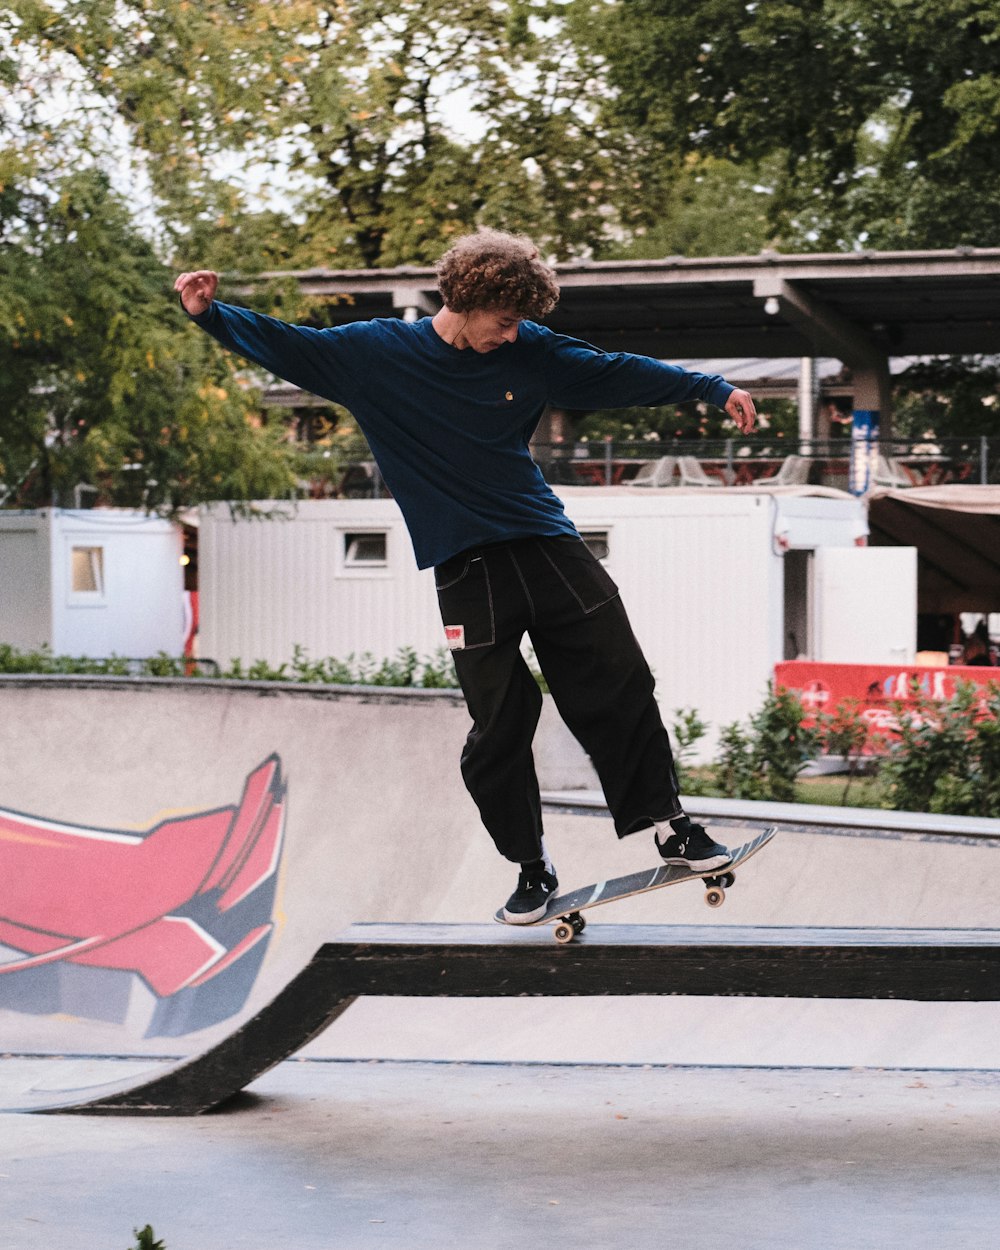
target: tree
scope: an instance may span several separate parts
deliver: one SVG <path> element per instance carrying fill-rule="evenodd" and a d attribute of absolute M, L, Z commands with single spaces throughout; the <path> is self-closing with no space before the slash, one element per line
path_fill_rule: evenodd
<path fill-rule="evenodd" d="M 606 61 L 614 93 L 606 107 L 616 120 L 670 160 L 693 154 L 766 168 L 772 180 L 767 223 L 776 243 L 791 251 L 807 248 L 988 246 L 1000 243 L 1000 160 L 1000 75 L 996 53 L 1000 39 L 1000 9 L 977 0 L 812 0 L 753 3 L 744 0 L 598 0 L 582 0 L 577 30 Z"/>
<path fill-rule="evenodd" d="M 561 254 L 588 249 L 604 235 L 618 167 L 617 154 L 590 123 L 592 76 L 564 33 L 557 6 L 518 4 L 510 11 L 487 0 L 344 0 L 329 6 L 301 0 L 203 0 L 15 0 L 16 23 L 11 37 L 57 80 L 74 105 L 81 132 L 89 117 L 115 118 L 144 160 L 160 219 L 185 253 L 217 268 L 365 267 L 429 262 L 452 237 L 481 223 L 539 233 Z"/>
<path fill-rule="evenodd" d="M 246 500 L 287 494 L 295 482 L 278 440 L 284 433 L 254 424 L 255 395 L 239 383 L 233 364 L 207 337 L 190 328 L 170 292 L 170 276 L 98 170 L 85 170 L 42 188 L 27 177 L 5 184 L 0 206 L 0 280 L 5 294 L 0 318 L 0 501 L 21 506 L 71 505 L 77 484 L 92 484 L 102 501 L 170 513 L 205 500 Z"/>
<path fill-rule="evenodd" d="M 2 498 L 25 503 L 69 501 L 73 485 L 92 482 L 106 499 L 169 508 L 197 499 L 282 493 L 294 483 L 293 469 L 276 454 L 274 432 L 249 426 L 250 393 L 236 384 L 233 361 L 184 325 L 173 299 L 162 260 L 244 271 L 428 262 L 457 234 L 482 222 L 540 233 L 554 251 L 586 250 L 605 229 L 614 163 L 609 150 L 577 120 L 590 80 L 564 38 L 540 34 L 530 5 L 508 12 L 486 0 L 407 0 L 389 8 L 375 0 L 346 0 L 330 8 L 300 0 L 206 0 L 12 0 L 0 13 L 0 78 L 9 89 L 0 118 L 0 186 L 10 301 L 2 311 Z M 290 282 L 257 292 L 255 305 L 288 317 L 321 316 Z M 460 111 L 477 122 L 459 134 L 454 119 Z"/>
<path fill-rule="evenodd" d="M 917 439 L 936 439 L 957 436 L 973 438 L 983 435 L 996 435 L 998 408 L 1000 404 L 1000 363 L 997 359 L 959 358 L 934 359 L 913 364 L 896 379 L 897 396 L 894 402 L 894 424 L 899 436 Z"/>
<path fill-rule="evenodd" d="M 690 154 L 664 179 L 645 180 L 641 219 L 637 212 L 630 235 L 620 243 L 602 250 L 614 258 L 657 259 L 667 256 L 743 256 L 756 254 L 773 243 L 769 221 L 770 177 L 755 167 L 738 166 L 730 161 Z"/>

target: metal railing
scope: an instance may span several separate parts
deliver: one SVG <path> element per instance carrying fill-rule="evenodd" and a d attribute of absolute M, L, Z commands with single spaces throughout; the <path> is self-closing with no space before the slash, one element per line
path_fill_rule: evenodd
<path fill-rule="evenodd" d="M 597 440 L 584 442 L 533 445 L 533 454 L 547 480 L 554 485 L 618 485 L 632 480 L 644 465 L 663 457 L 693 457 L 713 477 L 733 486 L 765 481 L 776 474 L 786 457 L 794 455 L 808 462 L 807 482 L 847 488 L 853 444 L 850 438 L 800 440 L 796 438 L 767 439 L 751 436 L 724 439 Z M 933 485 L 949 483 L 1000 484 L 1000 439 L 978 436 L 935 439 L 887 439 L 879 442 L 876 449 L 892 468 L 893 484 L 901 486 Z"/>
<path fill-rule="evenodd" d="M 547 481 L 553 485 L 618 485 L 630 482 L 644 466 L 664 457 L 693 457 L 712 478 L 731 486 L 760 483 L 775 475 L 787 456 L 799 456 L 808 463 L 807 483 L 849 488 L 852 439 L 847 435 L 830 439 L 767 438 L 752 436 L 717 439 L 597 440 L 532 444 L 533 455 Z M 933 439 L 921 438 L 880 440 L 876 450 L 893 468 L 893 484 L 901 487 L 946 484 L 1000 484 L 1000 436 L 974 436 Z M 328 453 L 318 449 L 314 453 L 299 451 L 299 497 L 356 498 L 391 498 L 374 460 L 363 449 L 353 456 L 339 456 L 334 466 Z M 69 499 L 53 501 L 56 506 L 67 506 Z M 0 481 L 0 507 L 5 489 Z M 315 459 L 315 478 L 310 472 Z"/>

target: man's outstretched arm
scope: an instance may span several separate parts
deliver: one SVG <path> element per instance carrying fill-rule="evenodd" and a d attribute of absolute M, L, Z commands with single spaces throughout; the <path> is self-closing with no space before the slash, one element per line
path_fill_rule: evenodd
<path fill-rule="evenodd" d="M 347 403 L 353 391 L 357 351 L 344 327 L 334 331 L 290 324 L 275 318 L 216 300 L 220 276 L 212 271 L 201 270 L 181 273 L 173 283 L 184 311 L 223 346 L 281 378 L 333 402 Z"/>
<path fill-rule="evenodd" d="M 556 407 L 586 409 L 668 405 L 694 400 L 710 403 L 726 412 L 742 433 L 749 434 L 756 426 L 757 416 L 754 402 L 749 393 L 728 383 L 721 375 L 702 374 L 647 356 L 624 352 L 604 352 L 588 343 L 537 328 L 535 334 L 540 337 L 546 352 L 545 363 L 549 399 Z"/>

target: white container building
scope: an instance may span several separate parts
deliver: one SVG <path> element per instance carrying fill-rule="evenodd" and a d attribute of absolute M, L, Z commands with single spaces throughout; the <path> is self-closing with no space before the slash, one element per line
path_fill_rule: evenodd
<path fill-rule="evenodd" d="M 777 661 L 793 658 L 912 663 L 916 647 L 916 549 L 868 547 L 866 507 L 852 496 L 822 488 L 660 490 L 584 487 L 560 489 L 568 514 L 615 579 L 657 679 L 658 695 L 668 723 L 677 709 L 693 707 L 712 729 L 702 746 L 711 754 L 719 727 L 757 711 Z M 234 659 L 282 664 L 301 646 L 311 658 L 392 657 L 404 646 L 428 656 L 445 644 L 430 571 L 417 571 L 401 514 L 392 500 L 331 500 L 269 505 L 282 519 L 237 519 L 222 507 L 201 511 L 199 551 L 201 618 L 199 654 L 227 665 Z"/>
<path fill-rule="evenodd" d="M 165 652 L 175 657 L 182 653 L 186 633 L 182 528 L 172 522 L 130 510 L 99 509 L 74 511 L 55 509 L 0 511 L 0 642 L 28 651 L 47 645 L 56 654 L 102 658 L 114 655 L 144 659 Z"/>

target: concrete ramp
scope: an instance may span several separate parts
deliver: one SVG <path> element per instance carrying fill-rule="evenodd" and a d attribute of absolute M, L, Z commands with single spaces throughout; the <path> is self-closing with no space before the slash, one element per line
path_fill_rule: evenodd
<path fill-rule="evenodd" d="M 332 933 L 357 920 L 432 918 L 482 889 L 487 867 L 495 857 L 457 773 L 457 760 L 469 721 L 460 697 L 448 692 L 366 691 L 330 693 L 224 683 L 6 679 L 0 685 L 0 1035 L 6 1052 L 185 1056 L 210 1048 L 276 995 Z"/>
<path fill-rule="evenodd" d="M 173 1065 L 210 1051 L 237 1033 L 294 981 L 325 942 L 352 923 L 467 923 L 487 920 L 512 886 L 512 870 L 498 858 L 459 779 L 457 763 L 469 718 L 457 693 L 134 679 L 2 678 L 0 690 L 0 1039 L 7 1054 L 72 1056 L 75 1068 L 54 1064 L 47 1094 L 99 1080 L 101 1057 L 125 1057 L 131 1066 Z M 615 1062 L 994 1064 L 998 1018 L 995 1004 L 877 1004 L 884 1011 L 860 1030 L 852 1016 L 831 1017 L 824 1004 L 633 1000 L 420 1002 L 372 998 L 359 1003 L 303 1052 L 315 1061 L 359 1057 Z M 773 925 L 997 928 L 995 889 L 1000 839 L 867 838 L 857 829 L 850 838 L 789 831 L 746 867 L 720 912 L 705 908 L 698 888 L 650 895 L 606 910 L 596 924 Z M 546 824 L 564 888 L 649 867 L 652 851 L 645 834 L 617 842 L 608 819 L 557 813 Z M 26 1091 L 4 1092 L 16 1106 Z M 940 1041 L 940 1060 L 926 1051 Z"/>

